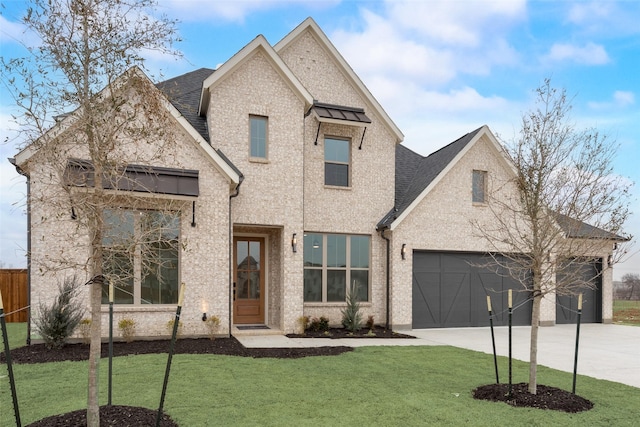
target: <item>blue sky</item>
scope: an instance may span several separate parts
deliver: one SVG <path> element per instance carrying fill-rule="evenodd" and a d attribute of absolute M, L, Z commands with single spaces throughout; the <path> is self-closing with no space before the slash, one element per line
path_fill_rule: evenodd
<path fill-rule="evenodd" d="M 183 41 L 176 46 L 185 56 L 177 60 L 149 52 L 147 65 L 152 75 L 168 78 L 202 67 L 216 67 L 261 33 L 274 45 L 308 16 L 312 16 L 403 132 L 405 145 L 425 156 L 485 123 L 504 141 L 513 138 L 518 130 L 521 114 L 531 106 L 533 90 L 549 76 L 554 87 L 565 88 L 573 100 L 573 121 L 577 128 L 595 127 L 621 144 L 614 165 L 614 172 L 634 182 L 631 210 L 635 213 L 625 229 L 635 236 L 640 236 L 640 28 L 640 2 L 618 1 L 447 1 L 231 0 L 227 1 L 161 0 L 160 10 L 170 17 L 180 20 L 179 29 Z M 6 160 L 1 160 L 0 165 L 0 261 L 4 267 L 24 267 L 26 242 L 25 181 Z M 21 43 L 32 44 L 34 39 L 24 32 L 19 22 L 25 7 L 22 1 L 0 0 L 0 52 L 4 58 L 26 55 Z M 2 84 L 0 88 L 0 137 L 14 140 L 0 145 L 0 158 L 12 157 L 16 154 L 11 100 Z M 639 244 L 630 248 L 626 262 L 615 265 L 614 276 L 617 280 L 625 273 L 640 273 Z"/>

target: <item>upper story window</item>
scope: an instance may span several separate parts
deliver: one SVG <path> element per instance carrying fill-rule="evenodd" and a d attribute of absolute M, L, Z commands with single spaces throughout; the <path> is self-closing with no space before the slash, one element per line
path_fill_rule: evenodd
<path fill-rule="evenodd" d="M 108 282 L 114 285 L 114 304 L 176 304 L 178 300 L 179 279 L 178 270 L 178 244 L 180 225 L 180 217 L 178 212 L 140 211 L 121 209 L 109 209 L 104 212 L 105 229 L 103 235 L 103 270 Z M 102 304 L 109 303 L 109 283 L 104 283 L 102 291 Z"/>
<path fill-rule="evenodd" d="M 345 139 L 332 138 L 328 137 L 325 140 L 325 185 L 335 186 L 348 187 L 350 182 L 350 141 Z"/>
<path fill-rule="evenodd" d="M 472 175 L 472 203 L 486 203 L 487 187 L 487 172 L 479 170 L 473 170 Z"/>
<path fill-rule="evenodd" d="M 355 282 L 357 286 L 357 293 L 359 301 L 368 301 L 369 297 L 370 236 L 360 235 L 323 234 L 313 233 L 304 233 L 304 302 L 344 302 L 348 291 Z"/>
<path fill-rule="evenodd" d="M 268 118 L 261 116 L 249 116 L 250 128 L 250 157 L 254 158 L 263 159 L 267 159 L 267 140 Z"/>

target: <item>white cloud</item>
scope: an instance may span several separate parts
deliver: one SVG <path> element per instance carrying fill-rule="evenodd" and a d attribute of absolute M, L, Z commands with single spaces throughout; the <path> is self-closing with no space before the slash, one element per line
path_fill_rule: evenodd
<path fill-rule="evenodd" d="M 633 1 L 602 1 L 600 0 L 587 2 L 581 1 L 572 2 L 567 15 L 567 21 L 572 24 L 577 26 L 584 32 L 594 35 L 601 35 L 607 38 L 620 35 L 628 35 L 640 33 L 640 28 L 637 24 L 637 20 L 640 15 L 640 3 Z"/>
<path fill-rule="evenodd" d="M 602 102 L 598 102 L 592 101 L 587 104 L 589 108 L 596 110 L 618 109 L 627 107 L 635 104 L 635 93 L 628 91 L 622 91 L 618 90 L 613 93 L 611 100 Z"/>
<path fill-rule="evenodd" d="M 7 43 L 20 42 L 24 40 L 25 29 L 24 25 L 18 22 L 9 21 L 2 15 L 0 15 L 0 43 Z"/>
<path fill-rule="evenodd" d="M 515 64 L 519 56 L 515 49 L 507 42 L 509 29 L 525 18 L 525 2 L 465 2 L 465 8 L 454 2 L 417 2 L 395 1 L 386 3 L 387 8 L 382 15 L 362 7 L 360 11 L 363 23 L 360 30 L 342 29 L 336 31 L 329 36 L 342 54 L 364 80 L 375 80 L 383 77 L 390 80 L 410 80 L 416 84 L 425 85 L 432 88 L 441 87 L 452 82 L 461 74 L 488 75 L 495 65 Z"/>
<path fill-rule="evenodd" d="M 525 0 L 513 1 L 465 1 L 464 3 L 452 1 L 431 1 L 427 2 L 407 1 L 394 1 L 386 1 L 389 11 L 389 19 L 397 24 L 402 28 L 414 31 L 433 41 L 446 45 L 452 46 L 479 47 L 489 34 L 503 32 L 503 26 L 511 26 L 513 22 L 523 19 L 526 13 L 526 4 Z"/>
<path fill-rule="evenodd" d="M 568 61 L 588 65 L 602 65 L 608 63 L 610 60 L 606 51 L 602 45 L 601 45 L 590 42 L 583 46 L 579 46 L 567 43 L 554 43 L 545 59 L 552 62 L 561 62 Z"/>
<path fill-rule="evenodd" d="M 231 22 L 242 23 L 249 14 L 260 11 L 285 7 L 291 7 L 302 6 L 313 9 L 324 9 L 332 7 L 339 3 L 341 0 L 325 0 L 321 2 L 317 1 L 301 0 L 217 0 L 210 1 L 193 0 L 168 0 L 161 2 L 160 7 L 166 10 L 167 15 L 187 22 L 202 21 L 209 21 L 213 19 L 218 19 Z"/>

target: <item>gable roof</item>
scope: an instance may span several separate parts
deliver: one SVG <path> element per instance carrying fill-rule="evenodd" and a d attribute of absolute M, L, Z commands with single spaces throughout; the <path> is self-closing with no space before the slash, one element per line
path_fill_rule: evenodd
<path fill-rule="evenodd" d="M 484 134 L 489 131 L 487 127 L 483 126 L 459 138 L 453 142 L 426 157 L 420 155 L 399 144 L 396 149 L 396 168 L 395 205 L 378 224 L 378 229 L 388 228 L 393 229 L 426 195 L 467 150 Z"/>
<path fill-rule="evenodd" d="M 555 212 L 556 221 L 562 230 L 568 238 L 585 239 L 600 239 L 616 241 L 629 241 L 628 238 L 621 236 L 572 218 L 566 215 Z"/>
<path fill-rule="evenodd" d="M 204 80 L 215 72 L 209 68 L 198 69 L 156 84 L 156 85 L 167 97 L 174 106 L 184 117 L 195 130 L 209 143 L 209 136 L 207 128 L 206 118 L 198 115 L 198 108 Z"/>
<path fill-rule="evenodd" d="M 313 19 L 310 16 L 274 46 L 275 52 L 280 52 L 300 37 L 306 32 L 310 32 L 323 46 L 326 50 L 334 59 L 340 69 L 348 78 L 352 82 L 354 87 L 382 120 L 383 123 L 395 137 L 397 143 L 402 142 L 404 138 L 403 134 L 393 121 L 346 61 Z"/>
<path fill-rule="evenodd" d="M 295 93 L 305 102 L 305 112 L 313 105 L 313 97 L 301 83 L 263 36 L 259 35 L 253 40 L 222 65 L 203 82 L 198 112 L 205 117 L 209 102 L 209 92 L 211 88 L 224 79 L 239 67 L 257 51 L 261 51 L 291 89 Z"/>
<path fill-rule="evenodd" d="M 208 69 L 200 69 L 155 85 L 160 90 L 166 93 L 177 95 L 175 99 L 164 104 L 168 112 L 189 135 L 194 138 L 196 144 L 207 156 L 216 168 L 228 179 L 231 188 L 235 188 L 242 180 L 242 173 L 220 152 L 212 148 L 203 134 L 206 134 L 206 123 L 203 124 L 193 117 L 193 108 L 189 107 L 194 97 L 192 90 L 201 76 L 210 73 Z M 52 139 L 58 136 L 74 123 L 78 114 L 78 110 L 66 115 L 45 133 L 45 137 Z M 153 86 L 152 82 L 139 67 L 134 66 L 118 77 L 114 85 L 116 89 L 125 79 L 135 76 L 145 79 Z M 35 145 L 31 144 L 18 153 L 15 157 L 15 166 L 21 166 L 31 158 L 37 151 Z M 109 96 L 109 90 L 107 86 L 98 96 Z"/>

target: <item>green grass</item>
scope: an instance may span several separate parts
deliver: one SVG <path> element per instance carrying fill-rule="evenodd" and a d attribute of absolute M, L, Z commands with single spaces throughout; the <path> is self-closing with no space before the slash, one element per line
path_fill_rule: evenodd
<path fill-rule="evenodd" d="M 613 300 L 613 312 L 614 322 L 618 324 L 622 324 L 636 326 L 640 326 L 640 301 L 620 300 Z"/>
<path fill-rule="evenodd" d="M 26 323 L 6 323 L 6 327 L 8 335 L 9 344 L 12 349 L 26 345 Z M 0 335 L 0 342 L 2 346 L 0 349 L 1 352 L 4 352 L 4 343 Z"/>
<path fill-rule="evenodd" d="M 473 400 L 470 393 L 474 388 L 494 381 L 493 356 L 451 347 L 365 347 L 339 356 L 296 359 L 257 359 L 211 355 L 175 355 L 164 408 L 180 426 L 235 425 L 307 426 L 324 425 L 458 425 L 488 426 L 508 424 L 512 426 L 583 425 L 637 425 L 637 409 L 640 405 L 640 394 L 636 388 L 586 377 L 578 377 L 577 393 L 596 404 L 591 411 L 575 414 L 510 407 L 504 404 Z M 47 416 L 83 408 L 86 402 L 87 362 L 62 362 L 37 365 L 14 365 L 23 424 L 27 424 Z M 113 403 L 158 408 L 167 355 L 142 355 L 114 358 Z M 571 374 L 540 367 L 538 383 L 571 390 Z M 0 425 L 14 425 L 7 377 L 0 380 Z M 514 362 L 514 382 L 526 382 L 528 369 L 526 363 Z M 107 362 L 104 358 L 101 367 L 101 403 L 106 402 Z M 501 380 L 506 380 L 507 371 L 506 358 L 500 358 Z M 0 376 L 5 376 L 3 364 Z"/>

